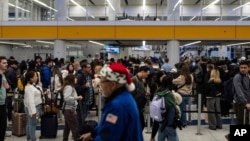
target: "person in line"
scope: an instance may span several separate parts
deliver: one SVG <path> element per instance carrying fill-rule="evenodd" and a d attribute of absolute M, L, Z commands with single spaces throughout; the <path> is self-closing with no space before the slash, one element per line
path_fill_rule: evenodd
<path fill-rule="evenodd" d="M 187 124 L 186 109 L 186 105 L 189 103 L 190 97 L 187 97 L 191 95 L 193 83 L 193 77 L 190 72 L 189 69 L 188 65 L 184 64 L 181 67 L 180 74 L 177 78 L 173 80 L 173 84 L 177 85 L 177 91 L 182 97 L 182 103 L 180 105 L 180 109 L 182 114 L 181 115 L 181 120 L 184 128 Z"/>
<path fill-rule="evenodd" d="M 150 95 L 149 94 L 146 90 L 145 83 L 146 83 L 146 79 L 150 73 L 150 68 L 146 66 L 141 66 L 139 69 L 138 73 L 134 76 L 133 75 L 132 80 L 135 85 L 135 89 L 132 93 L 133 96 L 137 104 L 138 110 L 139 110 L 140 118 L 142 127 L 142 131 L 144 129 L 145 125 L 145 121 L 143 113 L 144 112 L 144 108 L 147 102 L 146 96 Z"/>
<path fill-rule="evenodd" d="M 38 77 L 37 73 L 34 71 L 30 71 L 26 73 L 25 78 L 24 87 L 25 85 L 24 92 L 24 98 L 25 112 L 27 113 L 28 117 L 28 121 L 26 127 L 26 139 L 32 141 L 36 141 L 36 134 L 37 118 L 39 117 L 42 110 L 42 96 L 43 92 L 41 87 L 38 84 L 37 86 Z"/>
<path fill-rule="evenodd" d="M 240 63 L 240 73 L 236 74 L 233 79 L 233 85 L 235 89 L 236 93 L 235 92 L 234 99 L 235 103 L 234 104 L 234 108 L 236 115 L 237 120 L 237 124 L 241 125 L 244 124 L 248 124 L 250 119 L 249 119 L 250 117 L 248 117 L 250 109 L 250 80 L 248 74 L 249 68 L 249 64 L 247 61 L 243 61 L 241 62 Z M 248 109 L 247 110 L 246 116 L 247 115 L 246 119 L 246 123 L 243 123 L 245 117 L 244 116 L 244 109 Z"/>
<path fill-rule="evenodd" d="M 215 113 L 208 113 L 208 119 L 209 129 L 214 130 L 218 129 L 222 129 L 221 109 L 220 102 L 221 93 L 222 89 L 221 90 L 222 86 L 220 77 L 220 73 L 218 69 L 214 68 L 213 68 L 210 73 L 210 77 L 206 85 L 206 90 L 207 108 L 208 112 L 217 112 Z M 210 66 L 209 64 L 208 67 Z"/>
<path fill-rule="evenodd" d="M 162 71 L 158 71 L 157 73 L 156 71 L 154 78 L 151 80 L 153 80 L 152 84 L 153 83 L 150 88 L 150 93 L 151 93 L 150 97 L 151 95 L 151 101 L 153 98 L 155 93 L 160 86 L 161 84 L 160 79 L 165 73 Z M 158 131 L 159 127 L 159 122 L 155 121 L 153 121 L 152 131 L 151 136 L 151 141 L 155 141 L 155 137 Z"/>
<path fill-rule="evenodd" d="M 161 84 L 157 91 L 156 91 L 155 95 L 162 96 L 164 95 L 165 103 L 166 113 L 164 114 L 165 116 L 164 120 L 160 123 L 160 125 L 158 133 L 158 141 L 165 141 L 166 139 L 170 141 L 179 141 L 178 135 L 176 129 L 176 127 L 174 127 L 175 118 L 177 110 L 176 107 L 176 102 L 174 96 L 172 92 L 172 82 L 173 78 L 172 75 L 168 74 L 167 75 L 163 75 L 160 79 Z"/>
<path fill-rule="evenodd" d="M 81 137 L 83 141 L 93 140 L 96 141 L 143 141 L 142 129 L 139 116 L 139 112 L 135 101 L 133 97 L 130 92 L 134 90 L 135 87 L 131 79 L 129 71 L 122 64 L 118 63 L 114 63 L 112 64 L 104 66 L 101 71 L 101 77 L 100 86 L 102 90 L 103 94 L 105 98 L 105 102 L 102 113 L 102 117 L 99 125 L 95 129 L 95 130 L 90 133 L 83 134 Z"/>
<path fill-rule="evenodd" d="M 62 89 L 63 91 L 64 101 L 63 112 L 65 120 L 65 125 L 63 133 L 63 141 L 68 141 L 68 137 L 71 130 L 73 138 L 74 141 L 78 141 L 79 137 L 78 125 L 77 118 L 76 107 L 77 109 L 77 100 L 82 100 L 82 96 L 77 96 L 76 90 L 75 89 L 75 85 L 77 80 L 74 75 L 70 74 L 66 76 L 64 80 Z"/>
<path fill-rule="evenodd" d="M 7 121 L 6 104 L 6 89 L 10 89 L 8 88 L 10 87 L 6 79 L 6 77 L 4 73 L 7 71 L 7 65 L 8 67 L 7 58 L 4 56 L 0 56 L 0 140 L 3 141 L 4 141 L 5 137 L 6 130 L 7 126 Z"/>
<path fill-rule="evenodd" d="M 250 110 L 250 75 L 249 77 L 250 64 L 246 61 L 241 61 L 239 65 L 240 72 L 235 75 L 233 79 L 233 86 L 235 90 L 234 101 L 234 110 L 236 114 L 237 124 L 239 125 L 243 125 L 244 123 L 244 118 L 246 118 L 245 123 L 245 124 L 249 124 L 250 117 L 248 117 Z M 230 140 L 230 137 L 228 133 L 225 137 L 228 140 Z M 244 111 L 246 108 L 246 113 L 245 113 L 247 117 L 244 117 Z"/>

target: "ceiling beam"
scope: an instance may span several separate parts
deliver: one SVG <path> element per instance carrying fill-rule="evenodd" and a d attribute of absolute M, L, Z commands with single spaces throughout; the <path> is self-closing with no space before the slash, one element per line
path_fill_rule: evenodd
<path fill-rule="evenodd" d="M 195 5 L 199 3 L 201 0 L 197 0 L 195 3 Z"/>
<path fill-rule="evenodd" d="M 234 1 L 229 4 L 231 5 L 238 1 L 239 0 L 234 0 Z"/>
<path fill-rule="evenodd" d="M 89 0 L 90 3 L 95 6 L 95 3 L 91 0 Z"/>

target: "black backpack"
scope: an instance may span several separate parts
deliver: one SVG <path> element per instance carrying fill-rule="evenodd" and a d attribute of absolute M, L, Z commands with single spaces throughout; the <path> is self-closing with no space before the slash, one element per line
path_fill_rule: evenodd
<path fill-rule="evenodd" d="M 231 78 L 223 83 L 223 99 L 231 103 L 232 103 L 234 98 L 235 92 L 236 94 L 235 88 L 233 84 L 233 77 L 231 77 Z M 243 78 L 240 74 L 236 74 L 236 75 L 240 75 L 241 77 L 241 84 L 243 84 Z"/>

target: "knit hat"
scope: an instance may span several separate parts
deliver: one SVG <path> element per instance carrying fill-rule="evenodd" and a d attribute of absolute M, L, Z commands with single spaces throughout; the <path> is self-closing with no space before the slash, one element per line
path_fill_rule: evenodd
<path fill-rule="evenodd" d="M 126 84 L 127 90 L 131 92 L 132 91 L 135 89 L 135 86 L 132 81 L 131 76 L 129 71 L 126 67 L 119 63 L 113 63 L 109 65 L 106 65 L 102 68 L 100 72 L 101 76 L 105 77 L 107 80 L 117 82 L 121 84 Z"/>

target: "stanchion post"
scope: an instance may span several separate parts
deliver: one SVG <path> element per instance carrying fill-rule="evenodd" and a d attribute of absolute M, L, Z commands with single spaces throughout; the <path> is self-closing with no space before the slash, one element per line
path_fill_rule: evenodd
<path fill-rule="evenodd" d="M 145 106 L 149 109 L 146 110 L 147 114 L 146 112 L 147 120 L 147 131 L 144 133 L 148 134 L 151 134 L 150 125 L 150 110 L 149 106 L 150 108 L 149 104 L 150 106 L 150 101 L 148 101 L 148 106 Z"/>
<path fill-rule="evenodd" d="M 102 95 L 100 91 L 98 94 L 98 119 L 99 123 L 101 119 L 101 115 L 102 113 L 101 114 L 102 102 Z"/>
<path fill-rule="evenodd" d="M 201 108 L 202 96 L 199 92 L 198 97 L 198 109 L 197 122 L 198 123 L 197 127 L 197 131 L 196 135 L 202 135 L 201 130 Z"/>
<path fill-rule="evenodd" d="M 188 114 L 188 121 L 192 122 L 191 121 L 191 107 L 192 101 L 192 97 L 189 98 L 188 109 L 189 113 Z"/>

